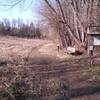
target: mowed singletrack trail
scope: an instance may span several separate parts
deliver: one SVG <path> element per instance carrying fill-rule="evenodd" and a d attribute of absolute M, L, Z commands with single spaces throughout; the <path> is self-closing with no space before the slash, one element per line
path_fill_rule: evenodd
<path fill-rule="evenodd" d="M 41 78 L 42 81 L 52 80 L 53 79 L 56 81 L 64 81 L 64 85 L 65 84 L 69 87 L 68 91 L 72 100 L 100 100 L 100 86 L 99 81 L 95 81 L 95 79 L 91 79 L 92 75 L 87 74 L 86 72 L 88 71 L 89 63 L 88 59 L 73 59 L 75 60 L 69 59 L 63 59 L 59 53 L 58 54 L 56 43 L 50 40 L 29 39 L 25 39 L 13 37 L 0 37 L 0 79 L 4 78 L 5 80 L 8 84 L 12 81 L 15 80 L 16 75 L 21 75 L 22 78 L 23 76 L 23 80 L 30 81 L 33 77 L 33 76 Z M 28 59 L 25 58 L 29 57 L 28 58 Z"/>

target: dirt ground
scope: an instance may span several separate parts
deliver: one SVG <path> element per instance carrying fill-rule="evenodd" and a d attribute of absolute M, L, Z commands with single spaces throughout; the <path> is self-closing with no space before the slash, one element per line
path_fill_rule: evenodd
<path fill-rule="evenodd" d="M 26 39 L 12 37 L 6 36 L 8 37 L 0 37 L 0 81 L 0 89 L 5 89 L 6 90 L 5 86 L 8 87 L 15 82 L 20 80 L 31 85 L 34 83 L 31 83 L 35 80 L 34 86 L 36 83 L 37 88 L 38 88 L 37 84 L 41 84 L 41 88 L 43 88 L 43 92 L 42 92 L 45 97 L 45 99 L 42 98 L 41 100 L 68 100 L 66 99 L 54 99 L 54 96 L 56 96 L 60 90 L 59 89 L 60 86 L 61 90 L 62 91 L 62 89 L 64 94 L 67 90 L 68 92 L 68 93 L 71 98 L 70 100 L 100 100 L 100 77 L 99 79 L 100 72 L 99 65 L 94 66 L 90 67 L 90 61 L 87 57 L 87 59 L 78 58 L 74 59 L 66 59 L 66 56 L 60 51 L 58 54 L 57 48 L 57 44 L 50 40 Z M 62 96 L 62 92 L 61 92 L 60 96 Z M 61 85 L 63 83 L 64 87 Z M 5 99 L 3 100 L 7 100 L 9 99 Z"/>

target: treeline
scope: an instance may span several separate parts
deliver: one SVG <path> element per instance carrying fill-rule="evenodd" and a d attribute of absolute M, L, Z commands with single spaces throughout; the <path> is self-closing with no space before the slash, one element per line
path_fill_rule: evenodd
<path fill-rule="evenodd" d="M 11 21 L 7 20 L 9 19 L 4 18 L 3 21 L 0 22 L 0 35 L 5 35 L 16 36 L 20 37 L 35 38 L 39 38 L 43 35 L 42 34 L 40 30 L 40 28 L 38 24 L 36 26 L 33 22 L 29 23 L 28 22 L 25 24 L 22 19 L 17 19 L 19 20 L 14 19 Z"/>

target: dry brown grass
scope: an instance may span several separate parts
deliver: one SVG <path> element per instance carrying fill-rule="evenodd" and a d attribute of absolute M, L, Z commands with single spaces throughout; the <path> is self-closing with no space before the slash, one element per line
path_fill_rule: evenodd
<path fill-rule="evenodd" d="M 2 93 L 5 92 L 3 97 L 2 99 L 0 98 L 0 100 L 12 100 L 15 96 L 16 94 L 16 90 L 22 97 L 22 94 L 28 95 L 35 96 L 35 99 L 29 99 L 31 100 L 64 100 L 59 97 L 66 98 L 67 94 L 69 91 L 73 94 L 70 95 L 80 95 L 79 91 L 83 91 L 82 94 L 83 96 L 73 99 L 74 100 L 100 100 L 98 99 L 100 96 L 97 94 L 90 95 L 92 90 L 94 93 L 94 85 L 97 89 L 98 84 L 99 80 L 91 80 L 93 81 L 89 80 L 92 79 L 94 74 L 98 74 L 100 70 L 98 67 L 94 68 L 95 67 L 89 68 L 89 64 L 88 59 L 85 59 L 71 56 L 69 57 L 70 59 L 60 59 L 62 55 L 59 54 L 59 58 L 58 56 L 57 47 L 56 49 L 56 44 L 51 41 L 47 40 L 36 40 L 28 39 L 30 40 L 25 39 L 8 37 L 0 37 L 0 47 L 1 45 L 0 54 L 0 94 L 1 92 L 0 97 L 1 97 L 2 97 Z M 17 84 L 22 83 L 22 87 L 19 88 L 19 87 L 13 91 L 11 87 L 15 88 L 16 86 L 16 82 Z M 84 95 L 85 93 L 90 92 L 90 94 L 84 96 Z M 28 90 L 26 92 L 22 91 L 23 89 L 27 89 Z M 29 86 L 28 89 L 26 88 L 27 84 Z M 95 99 L 90 99 L 93 97 Z M 24 83 L 25 87 L 23 87 Z M 65 97 L 64 93 L 66 93 Z M 20 90 L 22 90 L 21 91 L 17 91 Z M 61 99 L 56 99 L 59 98 Z"/>

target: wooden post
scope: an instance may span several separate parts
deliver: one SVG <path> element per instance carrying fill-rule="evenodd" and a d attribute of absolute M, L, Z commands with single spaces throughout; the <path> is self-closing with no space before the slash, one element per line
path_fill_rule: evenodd
<path fill-rule="evenodd" d="M 92 45 L 93 46 L 89 46 L 89 50 L 90 62 L 90 68 L 93 64 L 93 56 L 94 46 Z"/>

